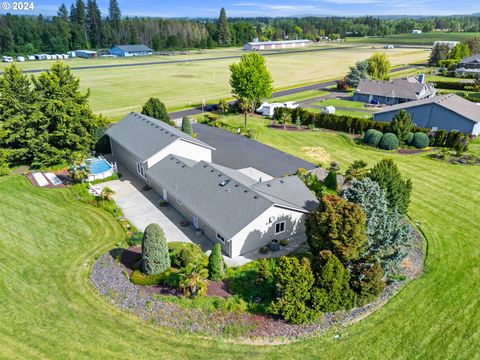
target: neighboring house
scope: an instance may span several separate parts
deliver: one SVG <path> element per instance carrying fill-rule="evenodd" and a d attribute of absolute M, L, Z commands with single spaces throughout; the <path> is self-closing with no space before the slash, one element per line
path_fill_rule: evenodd
<path fill-rule="evenodd" d="M 257 41 L 249 42 L 244 45 L 244 50 L 251 51 L 267 50 L 278 49 L 305 47 L 311 45 L 312 41 L 304 39 L 302 40 L 294 40 L 272 41 L 267 41 L 263 42 Z"/>
<path fill-rule="evenodd" d="M 453 94 L 444 95 L 420 100 L 396 105 L 389 107 L 382 111 L 373 114 L 375 121 L 391 121 L 397 112 L 402 108 L 411 114 L 412 121 L 415 125 L 435 131 L 441 129 L 448 131 L 459 131 L 466 134 L 471 134 L 477 136 L 480 134 L 480 106 L 457 95 Z"/>
<path fill-rule="evenodd" d="M 392 105 L 431 97 L 435 96 L 437 92 L 432 83 L 424 83 L 425 76 L 421 74 L 417 77 L 413 77 L 394 79 L 389 81 L 373 80 L 361 80 L 353 96 L 353 100 L 369 103 Z"/>
<path fill-rule="evenodd" d="M 143 179 L 147 184 L 146 170 L 167 156 L 173 154 L 188 158 L 197 161 L 207 161 L 211 163 L 213 147 L 206 144 L 159 120 L 137 113 L 132 112 L 110 128 L 106 132 L 110 139 L 111 148 L 112 154 L 116 160 Z"/>
<path fill-rule="evenodd" d="M 315 210 L 318 204 L 314 196 L 297 176 L 293 176 L 260 182 L 238 171 L 205 161 L 196 162 L 191 160 L 172 155 L 159 162 L 146 172 L 153 190 L 192 223 L 195 228 L 199 229 L 210 239 L 221 244 L 223 252 L 230 257 L 235 257 L 269 244 L 272 239 L 282 240 L 305 233 L 305 215 L 310 211 Z"/>
<path fill-rule="evenodd" d="M 75 50 L 75 55 L 76 57 L 87 58 L 87 59 L 92 58 L 96 58 L 98 57 L 98 53 L 96 51 L 88 50 Z"/>
<path fill-rule="evenodd" d="M 459 68 L 472 69 L 480 69 L 480 54 L 477 54 L 463 59 L 459 62 L 458 66 Z"/>
<path fill-rule="evenodd" d="M 166 201 L 192 223 L 194 227 L 200 230 L 213 242 L 220 242 L 224 253 L 232 258 L 269 244 L 272 239 L 282 240 L 295 236 L 304 236 L 305 230 L 304 220 L 307 213 L 316 209 L 318 202 L 316 198 L 297 176 L 269 179 L 266 182 L 237 170 L 211 163 L 212 147 L 164 123 L 146 116 L 135 113 L 130 113 L 118 123 L 109 128 L 106 133 L 110 138 L 112 153 L 116 161 L 137 175 Z"/>
<path fill-rule="evenodd" d="M 480 67 L 476 69 L 474 68 L 467 69 L 463 67 L 455 69 L 455 77 L 460 78 L 475 78 L 480 79 Z"/>
<path fill-rule="evenodd" d="M 109 54 L 121 57 L 136 56 L 141 56 L 152 55 L 154 50 L 150 48 L 145 45 L 141 44 L 139 45 L 116 45 L 109 49 Z"/>

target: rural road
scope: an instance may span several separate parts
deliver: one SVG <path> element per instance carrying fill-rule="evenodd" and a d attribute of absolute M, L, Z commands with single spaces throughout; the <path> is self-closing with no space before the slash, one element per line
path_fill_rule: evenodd
<path fill-rule="evenodd" d="M 331 81 L 327 81 L 299 87 L 290 89 L 273 92 L 272 98 L 276 98 L 301 92 L 311 90 L 319 90 L 323 88 L 331 86 L 336 84 L 336 80 Z M 186 116 L 190 116 L 197 115 L 202 113 L 202 107 L 197 107 L 168 113 L 171 119 L 178 119 Z M 418 67 L 420 65 L 408 65 L 400 67 L 391 70 L 391 73 L 399 72 L 402 71 Z M 233 101 L 229 103 L 233 103 Z"/>
<path fill-rule="evenodd" d="M 229 55 L 227 56 L 223 56 L 193 59 L 168 60 L 136 63 L 116 64 L 93 65 L 81 66 L 75 66 L 71 67 L 71 70 L 89 70 L 96 69 L 115 68 L 156 65 L 163 65 L 179 63 L 187 63 L 233 59 L 240 58 L 242 55 Z M 312 49 L 285 51 L 275 51 L 262 53 L 263 56 L 288 55 L 289 54 L 313 52 L 328 51 L 349 48 L 365 47 L 365 44 L 355 44 L 355 45 L 331 47 Z M 24 70 L 23 73 L 37 73 L 49 70 L 49 68 L 40 68 L 36 69 Z M 413 48 L 417 49 L 420 47 L 408 46 L 396 46 L 399 48 Z M 0 75 L 3 73 L 1 70 Z"/>

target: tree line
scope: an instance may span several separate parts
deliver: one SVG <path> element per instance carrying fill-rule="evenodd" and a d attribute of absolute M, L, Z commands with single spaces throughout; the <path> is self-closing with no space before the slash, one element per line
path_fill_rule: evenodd
<path fill-rule="evenodd" d="M 452 17 L 433 17 L 418 19 L 389 19 L 369 17 L 348 18 L 332 17 L 280 18 L 228 18 L 225 9 L 221 8 L 219 19 L 171 19 L 136 17 L 123 17 L 117 0 L 110 0 L 108 14 L 102 14 L 95 0 L 76 0 L 69 8 L 63 3 L 59 8 L 56 16 L 46 17 L 40 15 L 36 17 L 7 14 L 0 16 L 0 53 L 13 55 L 18 54 L 28 54 L 40 52 L 59 53 L 77 49 L 106 49 L 115 44 L 134 44 L 143 43 L 157 51 L 168 49 L 209 48 L 221 46 L 238 46 L 257 38 L 261 40 L 274 40 L 307 38 L 315 41 L 327 36 L 333 39 L 346 36 L 384 36 L 411 32 L 415 28 L 425 32 L 437 29 L 448 29 L 452 31 L 480 31 L 480 17 L 474 16 Z"/>

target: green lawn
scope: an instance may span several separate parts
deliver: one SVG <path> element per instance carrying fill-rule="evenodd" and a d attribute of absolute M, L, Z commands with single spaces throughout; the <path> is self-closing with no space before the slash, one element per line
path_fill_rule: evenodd
<path fill-rule="evenodd" d="M 279 102 L 294 101 L 298 102 L 316 98 L 319 97 L 329 94 L 329 92 L 327 91 L 315 90 L 308 90 L 306 91 L 300 92 L 290 95 L 272 98 L 270 101 L 273 102 Z"/>
<path fill-rule="evenodd" d="M 94 111 L 103 114 L 112 120 L 118 120 L 130 111 L 139 111 L 149 97 L 159 97 L 171 111 L 202 103 L 202 99 L 208 102 L 216 102 L 220 99 L 232 97 L 229 82 L 229 64 L 239 60 L 233 59 L 185 63 L 147 65 L 128 67 L 73 70 L 74 74 L 81 78 L 81 86 L 83 90 L 91 89 L 90 102 Z M 375 50 L 368 46 L 359 46 L 347 47 L 339 49 L 332 49 L 327 46 L 325 51 L 316 51 L 297 53 L 287 53 L 266 58 L 267 65 L 272 74 L 274 88 L 278 90 L 326 80 L 341 78 L 356 61 L 368 58 Z M 181 56 L 123 59 L 101 59 L 95 60 L 75 59 L 67 62 L 72 65 L 103 64 L 107 62 L 140 63 L 157 59 L 176 60 L 192 57 L 221 56 L 240 55 L 240 49 L 227 49 L 205 54 L 194 54 Z M 403 65 L 427 60 L 428 55 L 425 51 L 416 49 L 393 49 L 385 51 L 393 65 Z M 24 67 L 39 66 L 44 69 L 48 68 L 52 62 L 25 63 Z"/>
<path fill-rule="evenodd" d="M 88 282 L 89 267 L 95 259 L 122 239 L 123 232 L 108 214 L 74 200 L 68 190 L 34 188 L 21 176 L 0 177 L 0 305 L 1 358 L 103 359 L 107 358 L 222 359 L 241 358 L 310 359 L 474 359 L 478 357 L 480 338 L 480 290 L 479 284 L 480 232 L 478 226 L 480 218 L 480 172 L 478 167 L 457 166 L 431 160 L 425 154 L 403 156 L 356 146 L 348 136 L 331 132 L 288 132 L 266 128 L 263 120 L 249 119 L 249 126 L 259 129 L 259 140 L 311 161 L 303 152 L 302 147 L 320 147 L 344 169 L 352 160 L 361 159 L 371 164 L 386 156 L 392 156 L 405 176 L 413 179 L 413 200 L 409 213 L 415 222 L 419 222 L 428 239 L 428 253 L 424 275 L 406 287 L 384 307 L 363 321 L 344 329 L 336 329 L 341 338 L 335 339 L 333 333 L 283 346 L 242 345 L 215 339 L 210 340 L 168 331 L 118 311 L 93 293 Z"/>
<path fill-rule="evenodd" d="M 366 108 L 364 102 L 360 102 L 351 100 L 339 99 L 326 99 L 326 100 L 315 103 L 315 105 L 322 106 L 331 106 L 347 108 L 352 109 L 358 109 L 371 110 L 371 108 Z"/>
<path fill-rule="evenodd" d="M 456 32 L 432 32 L 430 33 L 423 33 L 418 35 L 408 34 L 393 35 L 382 37 L 351 37 L 347 38 L 347 43 L 358 43 L 381 44 L 389 44 L 412 45 L 428 45 L 432 46 L 434 41 L 463 41 L 472 37 L 479 36 L 480 33 Z"/>

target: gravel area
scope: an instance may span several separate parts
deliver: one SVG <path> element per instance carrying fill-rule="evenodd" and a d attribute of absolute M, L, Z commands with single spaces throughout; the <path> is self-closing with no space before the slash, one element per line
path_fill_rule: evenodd
<path fill-rule="evenodd" d="M 117 259 L 124 249 L 115 249 L 100 257 L 93 265 L 90 278 L 93 287 L 111 303 L 123 310 L 136 315 L 147 321 L 179 331 L 195 333 L 202 336 L 232 338 L 247 343 L 276 344 L 288 342 L 302 337 L 315 335 L 336 328 L 344 327 L 363 319 L 386 304 L 405 284 L 405 282 L 392 282 L 387 285 L 385 290 L 375 302 L 348 311 L 325 314 L 315 323 L 300 325 L 289 324 L 277 317 L 224 311 L 210 311 L 187 308 L 169 301 L 130 282 L 126 268 Z M 422 238 L 418 235 L 414 244 L 410 249 L 409 255 L 402 263 L 405 274 L 410 281 L 423 271 L 423 255 Z"/>

